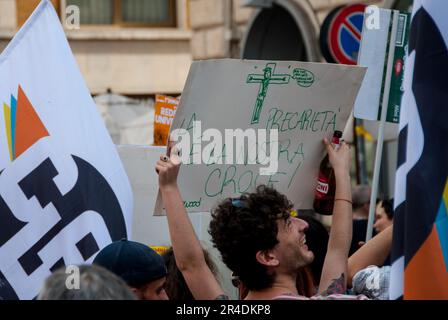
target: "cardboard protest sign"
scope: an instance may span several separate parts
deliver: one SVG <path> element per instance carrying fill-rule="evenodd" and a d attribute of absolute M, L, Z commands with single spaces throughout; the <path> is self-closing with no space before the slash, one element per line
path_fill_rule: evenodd
<path fill-rule="evenodd" d="M 352 108 L 366 69 L 353 66 L 313 63 L 278 61 L 249 61 L 225 59 L 193 62 L 171 130 L 172 133 L 182 131 L 179 141 L 190 138 L 190 153 L 183 150 L 181 156 L 192 160 L 182 165 L 178 180 L 187 211 L 208 211 L 221 199 L 252 191 L 259 184 L 272 185 L 288 196 L 297 208 L 307 209 L 312 207 L 314 190 L 316 185 L 319 164 L 324 156 L 323 137 L 330 138 L 335 130 L 343 130 Z M 246 140 L 241 143 L 233 141 L 232 134 L 246 133 Z M 163 205 L 159 200 L 154 214 L 163 214 Z M 258 156 L 264 152 L 264 159 Z M 273 148 L 277 143 L 278 149 Z"/>
<path fill-rule="evenodd" d="M 132 188 L 133 200 L 134 206 L 132 224 L 132 232 L 129 238 L 135 241 L 156 246 L 167 246 L 171 243 L 167 220 L 163 218 L 153 216 L 158 190 L 158 175 L 154 169 L 156 162 L 160 159 L 160 155 L 166 154 L 166 146 L 117 145 L 116 147 Z M 200 241 L 206 241 L 208 233 L 201 230 L 206 230 L 207 222 L 201 213 L 191 213 L 189 216 L 196 233 Z"/>
<path fill-rule="evenodd" d="M 170 129 L 178 104 L 178 100 L 175 98 L 162 95 L 156 95 L 156 98 L 154 107 L 155 111 L 154 122 L 154 146 L 166 146 L 167 144 Z"/>

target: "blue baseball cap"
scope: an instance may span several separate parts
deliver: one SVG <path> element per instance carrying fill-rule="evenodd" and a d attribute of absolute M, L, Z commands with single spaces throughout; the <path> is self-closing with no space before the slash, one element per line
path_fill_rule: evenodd
<path fill-rule="evenodd" d="M 122 240 L 111 243 L 100 251 L 94 259 L 93 264 L 101 266 L 107 269 L 122 278 L 129 286 L 137 288 L 166 276 L 167 272 L 163 258 L 148 246 L 137 242 L 122 239 Z"/>

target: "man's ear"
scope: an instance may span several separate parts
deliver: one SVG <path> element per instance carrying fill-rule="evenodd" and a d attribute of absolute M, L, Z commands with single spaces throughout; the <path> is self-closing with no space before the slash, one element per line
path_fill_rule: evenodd
<path fill-rule="evenodd" d="M 258 251 L 256 254 L 256 260 L 261 264 L 267 266 L 274 267 L 279 265 L 279 261 L 274 253 L 270 250 L 266 250 L 264 251 Z"/>

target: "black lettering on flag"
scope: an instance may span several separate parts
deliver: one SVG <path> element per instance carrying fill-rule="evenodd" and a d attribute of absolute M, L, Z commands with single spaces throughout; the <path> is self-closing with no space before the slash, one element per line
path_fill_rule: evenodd
<path fill-rule="evenodd" d="M 102 218 L 112 241 L 116 241 L 127 237 L 125 221 L 119 202 L 114 192 L 104 177 L 89 163 L 78 157 L 72 156 L 78 171 L 78 175 L 76 183 L 72 189 L 63 196 L 52 179 L 59 174 L 49 157 L 46 159 L 17 184 L 28 199 L 35 197 L 43 209 L 50 203 L 58 210 L 61 220 L 55 225 L 40 239 L 29 248 L 18 260 L 25 272 L 30 275 L 44 263 L 37 254 L 67 226 L 86 211 L 92 211 L 98 213 Z M 28 224 L 17 219 L 2 197 L 0 195 L 0 248 Z M 99 251 L 99 246 L 92 233 L 88 233 L 74 245 L 77 247 L 72 250 L 78 250 L 85 261 Z M 0 273 L 0 300 L 15 300 L 19 298 L 13 288 L 1 271 Z M 49 268 L 52 273 L 66 264 L 62 256 Z"/>
<path fill-rule="evenodd" d="M 100 250 L 94 237 L 92 233 L 89 233 L 84 237 L 77 243 L 76 242 L 76 247 L 77 247 L 82 256 L 85 261 L 87 260 Z"/>
<path fill-rule="evenodd" d="M 0 225 L 1 229 L 0 236 L 0 248 L 11 238 L 23 228 L 27 223 L 21 221 L 16 218 L 0 194 Z"/>
<path fill-rule="evenodd" d="M 59 269 L 65 266 L 65 262 L 63 258 L 60 258 L 50 269 L 51 272 L 53 273 Z"/>
<path fill-rule="evenodd" d="M 117 197 L 103 176 L 92 166 L 87 162 L 76 156 L 72 156 L 78 168 L 78 179 L 74 187 L 68 193 L 63 196 L 52 179 L 59 174 L 49 158 L 45 160 L 28 175 L 18 183 L 28 200 L 35 196 L 43 208 L 50 203 L 52 203 L 60 215 L 62 219 L 24 254 L 19 259 L 20 264 L 28 275 L 32 273 L 43 263 L 38 254 L 48 243 L 68 225 L 84 212 L 89 211 L 94 211 L 102 216 L 111 238 L 114 241 L 127 237 L 125 222 Z M 92 249 L 98 250 L 98 246 L 93 237 L 87 243 L 92 247 L 88 248 L 83 245 L 83 255 L 92 255 Z"/>
<path fill-rule="evenodd" d="M 15 292 L 8 281 L 7 280 L 4 276 L 2 272 L 0 270 L 0 300 L 17 300 L 19 299 Z"/>

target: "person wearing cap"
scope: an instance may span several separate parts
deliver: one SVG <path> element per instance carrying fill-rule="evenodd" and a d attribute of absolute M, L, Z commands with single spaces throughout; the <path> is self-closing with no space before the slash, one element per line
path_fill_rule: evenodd
<path fill-rule="evenodd" d="M 105 247 L 98 254 L 92 263 L 103 267 L 115 274 L 124 280 L 137 297 L 141 300 L 169 300 L 164 288 L 167 272 L 163 258 L 148 246 L 140 243 L 123 239 L 124 240 L 114 242 Z"/>

